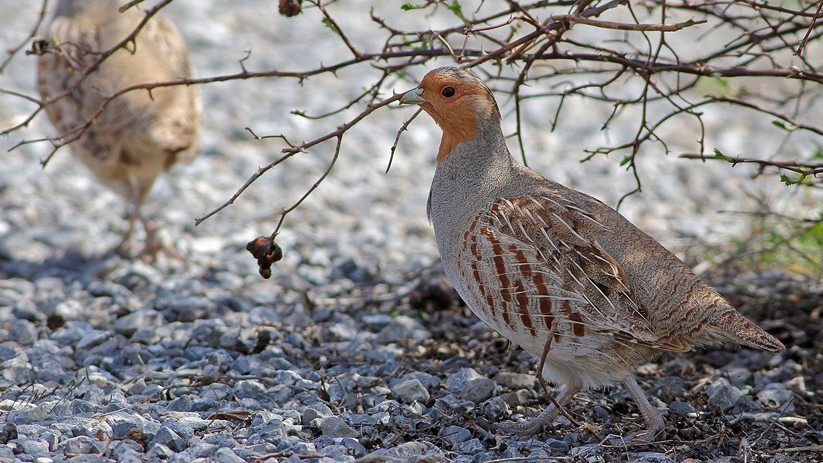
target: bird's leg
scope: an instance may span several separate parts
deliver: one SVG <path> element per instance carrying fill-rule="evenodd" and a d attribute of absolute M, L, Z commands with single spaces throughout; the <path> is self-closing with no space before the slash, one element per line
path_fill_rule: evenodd
<path fill-rule="evenodd" d="M 150 222 L 141 215 L 140 218 L 146 232 L 145 247 L 137 256 L 151 262 L 155 262 L 159 253 L 162 252 L 166 253 L 168 256 L 184 262 L 188 260 L 169 243 L 170 239 L 162 233 L 160 227 Z"/>
<path fill-rule="evenodd" d="M 548 353 L 550 349 L 557 326 L 557 319 L 555 318 L 552 322 L 548 337 L 541 356 L 537 371 L 536 378 L 554 406 L 574 425 L 579 426 L 576 422 L 549 392 L 545 379 L 543 376 L 543 370 Z"/>
<path fill-rule="evenodd" d="M 498 429 L 502 431 L 515 433 L 521 436 L 528 436 L 540 431 L 544 426 L 552 423 L 560 411 L 574 424 L 577 425 L 574 419 L 565 411 L 564 406 L 580 389 L 580 386 L 565 386 L 559 397 L 556 399 L 549 393 L 546 382 L 543 376 L 543 369 L 557 326 L 556 318 L 552 323 L 539 363 L 536 376 L 538 381 L 552 403 L 534 419 L 525 423 L 503 423 L 498 425 Z"/>
<path fill-rule="evenodd" d="M 129 250 L 132 246 L 132 239 L 136 221 L 140 218 L 139 207 L 135 204 L 130 215 L 128 228 L 122 237 L 120 242 L 111 252 L 124 256 L 128 254 Z"/>
<path fill-rule="evenodd" d="M 633 399 L 637 405 L 647 425 L 647 431 L 637 438 L 646 442 L 652 442 L 656 440 L 661 440 L 665 438 L 665 421 L 661 413 L 650 404 L 645 394 L 638 384 L 634 376 L 630 375 L 623 383 L 630 393 Z"/>

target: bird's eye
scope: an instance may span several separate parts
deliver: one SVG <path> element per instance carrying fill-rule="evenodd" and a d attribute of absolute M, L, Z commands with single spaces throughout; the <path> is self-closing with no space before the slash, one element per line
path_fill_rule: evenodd
<path fill-rule="evenodd" d="M 455 95 L 456 91 L 453 87 L 445 87 L 441 92 L 441 93 L 444 97 L 449 98 Z"/>

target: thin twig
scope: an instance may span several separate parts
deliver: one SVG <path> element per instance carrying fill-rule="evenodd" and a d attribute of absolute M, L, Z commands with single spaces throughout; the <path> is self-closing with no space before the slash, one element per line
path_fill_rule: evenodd
<path fill-rule="evenodd" d="M 195 225 L 199 225 L 204 221 L 232 204 L 252 183 L 264 173 L 292 156 L 309 148 L 333 138 L 338 138 L 335 155 L 335 162 L 340 148 L 340 143 L 344 134 L 361 120 L 376 110 L 401 99 L 402 94 L 397 94 L 375 105 L 370 105 L 356 117 L 333 132 L 297 146 L 289 144 L 283 135 L 267 137 L 258 137 L 252 132 L 256 139 L 269 138 L 283 138 L 290 146 L 282 151 L 285 155 L 267 166 L 259 168 L 231 198 L 223 204 L 205 215 L 195 219 Z M 282 211 L 280 220 L 272 236 L 277 234 L 286 215 L 297 207 L 319 184 L 329 173 L 334 163 L 334 160 L 325 173 L 296 204 Z"/>
<path fill-rule="evenodd" d="M 408 120 L 404 122 L 400 129 L 398 131 L 394 142 L 391 148 L 391 152 L 389 162 L 387 166 L 386 173 L 388 173 L 390 169 L 396 149 L 399 143 L 401 135 L 404 131 L 406 131 L 411 122 L 424 110 L 422 108 L 418 108 L 418 109 Z"/>
<path fill-rule="evenodd" d="M 45 17 L 48 5 L 48 0 L 43 0 L 42 6 L 36 22 L 29 35 L 17 46 L 7 51 L 8 56 L 0 66 L 0 74 L 3 74 L 6 67 L 20 50 L 29 43 L 29 40 L 37 37 L 39 29 Z"/>

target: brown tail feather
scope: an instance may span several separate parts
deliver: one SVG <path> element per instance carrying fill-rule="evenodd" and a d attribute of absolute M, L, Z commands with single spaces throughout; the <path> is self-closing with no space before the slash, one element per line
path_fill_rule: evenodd
<path fill-rule="evenodd" d="M 728 310 L 718 312 L 707 321 L 716 328 L 720 335 L 731 341 L 757 348 L 770 352 L 775 353 L 785 350 L 785 346 L 780 341 L 740 314 L 733 307 L 728 307 Z"/>

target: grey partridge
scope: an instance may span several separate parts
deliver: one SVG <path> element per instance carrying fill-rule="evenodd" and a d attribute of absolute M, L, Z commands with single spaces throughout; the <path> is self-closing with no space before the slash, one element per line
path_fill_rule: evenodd
<path fill-rule="evenodd" d="M 507 148 L 501 127 L 501 115 L 491 90 L 475 75 L 461 68 L 443 67 L 429 71 L 416 88 L 405 93 L 399 102 L 420 105 L 439 125 L 443 132 L 427 208 L 446 276 L 475 315 L 496 331 L 539 359 L 537 378 L 565 386 L 557 399 L 532 422 L 500 426 L 503 430 L 530 435 L 553 421 L 562 407 L 582 388 L 598 388 L 622 382 L 636 403 L 648 427 L 641 439 L 652 440 L 665 436 L 663 415 L 648 402 L 633 373 L 633 366 L 664 351 L 687 352 L 693 345 L 729 341 L 777 353 L 785 348 L 781 342 L 739 314 L 722 296 L 705 284 L 674 255 L 610 207 L 592 197 L 559 184 L 516 162 Z"/>
<path fill-rule="evenodd" d="M 141 254 L 153 258 L 160 249 L 179 257 L 178 253 L 161 242 L 155 226 L 145 219 L 140 210 L 158 175 L 180 161 L 191 162 L 196 155 L 199 144 L 201 125 L 198 90 L 193 86 L 174 86 L 128 92 L 111 101 L 79 138 L 70 144 L 72 151 L 103 184 L 129 201 L 133 207 L 126 233 L 117 249 L 122 252 L 129 246 L 136 221 L 140 219 L 146 231 L 146 244 Z M 170 21 L 156 15 L 147 22 L 134 41 L 110 56 L 66 97 L 58 99 L 44 108 L 60 137 L 70 137 L 97 112 L 106 97 L 128 86 L 187 78 L 192 76 L 185 40 Z M 135 8 L 118 13 L 119 0 L 60 0 L 48 33 L 49 42 L 56 41 L 59 45 L 40 56 L 38 64 L 38 89 L 44 101 L 58 96 L 71 89 L 83 78 L 84 71 L 100 57 L 99 53 L 109 49 L 133 33 L 145 15 Z"/>

